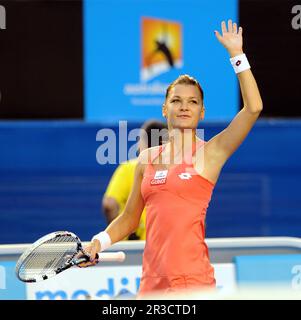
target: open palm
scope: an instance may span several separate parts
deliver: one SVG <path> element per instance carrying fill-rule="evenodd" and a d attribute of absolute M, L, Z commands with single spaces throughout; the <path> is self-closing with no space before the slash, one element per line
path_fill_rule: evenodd
<path fill-rule="evenodd" d="M 215 34 L 220 43 L 230 52 L 228 53 L 237 53 L 242 52 L 243 41 L 242 34 L 242 27 L 238 28 L 236 23 L 232 23 L 232 20 L 228 20 L 228 30 L 225 21 L 222 21 L 221 26 L 222 31 L 222 35 L 217 31 L 215 29 Z"/>

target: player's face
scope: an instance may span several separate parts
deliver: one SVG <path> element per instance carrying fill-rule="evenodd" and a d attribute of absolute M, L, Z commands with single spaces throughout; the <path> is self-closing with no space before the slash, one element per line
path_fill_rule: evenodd
<path fill-rule="evenodd" d="M 163 106 L 163 115 L 167 120 L 169 129 L 193 129 L 197 128 L 198 122 L 204 118 L 204 112 L 203 103 L 199 89 L 193 85 L 186 85 L 178 84 L 171 89 L 169 94 Z"/>

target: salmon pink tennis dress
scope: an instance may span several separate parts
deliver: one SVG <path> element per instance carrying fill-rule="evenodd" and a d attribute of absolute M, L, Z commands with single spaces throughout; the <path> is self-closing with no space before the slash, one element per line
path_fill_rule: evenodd
<path fill-rule="evenodd" d="M 141 192 L 146 206 L 146 242 L 143 257 L 143 270 L 137 299 L 141 298 L 145 295 L 159 291 L 164 293 L 173 292 L 182 289 L 214 288 L 216 283 L 214 275 L 214 270 L 210 263 L 209 258 L 208 248 L 205 242 L 205 221 L 206 213 L 214 187 L 214 184 L 198 174 L 191 163 L 191 159 L 178 165 L 173 165 L 167 170 L 156 170 L 156 165 L 152 164 L 166 146 L 162 145 L 146 167 L 141 187 Z M 196 148 L 202 147 L 205 142 L 199 139 L 193 146 L 191 154 L 194 154 Z"/>

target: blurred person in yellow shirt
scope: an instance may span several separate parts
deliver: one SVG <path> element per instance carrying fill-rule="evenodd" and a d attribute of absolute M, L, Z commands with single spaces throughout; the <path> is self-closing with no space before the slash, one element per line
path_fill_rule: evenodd
<path fill-rule="evenodd" d="M 117 167 L 110 180 L 102 200 L 102 208 L 107 220 L 108 225 L 123 211 L 133 185 L 135 168 L 137 163 L 137 158 L 135 158 L 122 163 Z M 162 130 L 167 128 L 165 123 L 155 120 L 149 120 L 144 123 L 141 128 L 147 134 L 140 134 L 139 147 L 139 154 L 142 150 L 159 145 L 163 144 L 164 140 L 160 135 L 158 139 L 151 139 L 151 130 L 155 129 Z M 126 240 L 146 240 L 146 234 L 145 224 L 146 220 L 146 211 L 145 207 L 141 215 L 140 223 L 136 231 L 129 236 Z"/>

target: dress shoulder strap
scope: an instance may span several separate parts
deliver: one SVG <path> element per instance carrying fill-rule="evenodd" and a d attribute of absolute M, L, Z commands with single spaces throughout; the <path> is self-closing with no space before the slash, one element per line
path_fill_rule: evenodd
<path fill-rule="evenodd" d="M 153 151 L 151 151 L 151 154 L 150 163 L 154 163 L 152 162 L 159 156 L 166 146 L 166 144 L 162 145 L 160 145 L 159 148 Z"/>
<path fill-rule="evenodd" d="M 195 153 L 197 149 L 201 148 L 206 142 L 203 140 L 197 140 L 195 144 L 192 145 L 192 151 L 190 155 L 189 153 L 185 155 L 185 160 L 184 158 L 185 163 L 190 164 L 192 164 L 192 158 Z"/>

